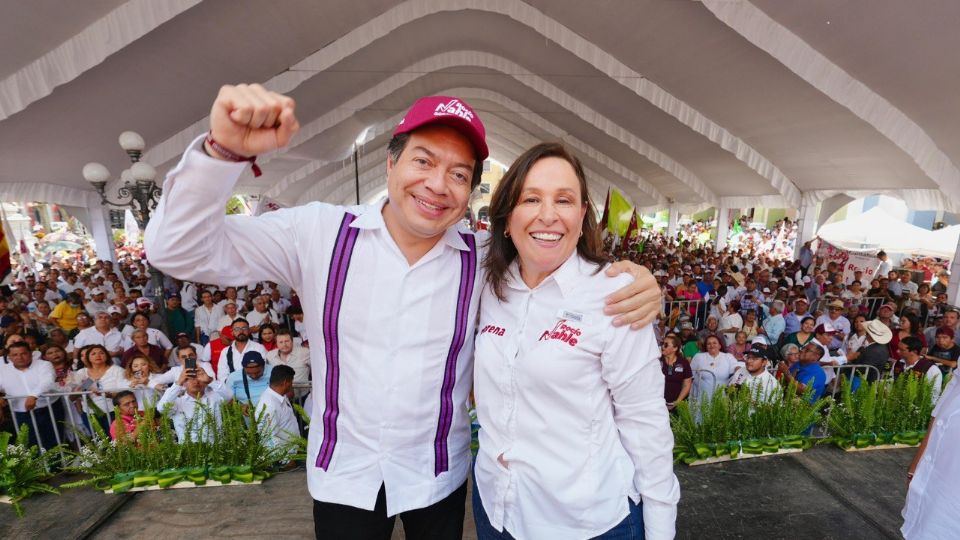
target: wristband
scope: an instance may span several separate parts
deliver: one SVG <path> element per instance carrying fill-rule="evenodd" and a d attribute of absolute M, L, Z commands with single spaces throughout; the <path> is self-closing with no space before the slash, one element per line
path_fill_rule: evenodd
<path fill-rule="evenodd" d="M 210 147 L 228 161 L 239 162 L 247 162 L 251 163 L 254 176 L 258 177 L 262 175 L 262 171 L 256 163 L 256 156 L 246 157 L 241 156 L 233 152 L 221 145 L 213 139 L 212 132 L 208 132 L 205 139 L 205 143 L 210 145 Z"/>

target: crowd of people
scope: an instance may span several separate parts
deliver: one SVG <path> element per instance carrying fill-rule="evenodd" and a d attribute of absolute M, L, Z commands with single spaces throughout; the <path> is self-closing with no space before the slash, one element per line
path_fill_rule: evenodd
<path fill-rule="evenodd" d="M 718 252 L 709 245 L 651 234 L 645 238 L 644 250 L 623 255 L 653 270 L 663 291 L 663 310 L 657 324 L 657 335 L 662 347 L 662 369 L 666 378 L 665 401 L 672 410 L 678 401 L 711 395 L 715 388 L 726 385 L 757 384 L 769 388 L 774 377 L 785 383 L 796 378 L 802 388 L 814 385 L 814 400 L 838 388 L 834 383 L 839 366 L 850 364 L 873 366 L 860 372 L 870 381 L 880 377 L 898 377 L 905 373 L 921 374 L 935 386 L 935 400 L 948 373 L 956 367 L 960 349 L 956 340 L 960 327 L 960 311 L 947 301 L 948 273 L 941 267 L 926 265 L 921 273 L 916 262 L 906 259 L 902 267 L 894 269 L 886 252 L 877 253 L 875 279 L 866 279 L 860 271 L 845 275 L 838 263 L 816 256 L 809 242 L 802 247 L 798 258 L 777 253 L 775 239 L 795 233 L 795 226 L 783 219 L 770 231 L 752 233 L 762 242 L 731 245 Z M 854 374 L 852 368 L 842 371 L 848 378 Z"/>
<path fill-rule="evenodd" d="M 183 430 L 195 412 L 195 402 L 210 405 L 232 399 L 271 411 L 266 420 L 288 426 L 293 418 L 289 405 L 293 384 L 310 382 L 310 344 L 301 337 L 303 314 L 296 292 L 270 281 L 246 287 L 220 287 L 164 278 L 159 288 L 148 271 L 142 252 L 117 251 L 117 263 L 98 260 L 85 265 L 82 258 L 69 257 L 38 264 L 39 269 L 21 268 L 11 286 L 0 289 L 0 395 L 11 397 L 0 400 L 0 417 L 6 430 L 24 424 L 30 427 L 31 442 L 47 449 L 63 442 L 78 441 L 77 432 L 96 435 L 95 423 L 113 437 L 133 431 L 136 412 L 150 406 L 168 407 L 181 441 L 188 439 Z M 115 419 L 115 405 L 124 413 Z"/>

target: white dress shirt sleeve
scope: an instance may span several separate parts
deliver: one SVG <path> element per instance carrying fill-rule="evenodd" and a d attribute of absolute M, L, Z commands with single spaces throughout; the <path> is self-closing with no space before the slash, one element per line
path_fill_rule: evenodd
<path fill-rule="evenodd" d="M 189 146 L 178 166 L 169 173 L 163 185 L 163 195 L 145 232 L 144 243 L 151 264 L 169 275 L 182 279 L 207 283 L 249 283 L 266 280 L 280 280 L 298 290 L 302 288 L 300 283 L 301 267 L 297 246 L 298 229 L 297 222 L 298 210 L 283 209 L 258 216 L 225 216 L 224 207 L 237 181 L 248 164 L 218 160 L 207 156 L 201 149 L 202 135 Z"/>
<path fill-rule="evenodd" d="M 36 397 L 40 396 L 47 393 L 51 393 L 57 391 L 57 386 L 55 374 L 55 370 L 50 362 L 40 361 L 38 364 L 38 371 L 35 377 L 30 381 L 31 391 L 30 395 Z"/>
<path fill-rule="evenodd" d="M 669 423 L 669 415 L 663 404 L 664 379 L 659 362 L 660 353 L 653 331 L 649 326 L 634 332 L 627 327 L 615 328 L 611 326 L 608 331 L 611 335 L 601 357 L 602 376 L 610 391 L 614 406 L 614 417 L 622 444 L 634 463 L 634 483 L 642 498 L 643 518 L 646 538 L 650 540 L 671 539 L 675 536 L 675 524 L 680 491 L 679 484 L 673 472 L 672 453 L 674 439 Z"/>
<path fill-rule="evenodd" d="M 157 410 L 164 413 L 166 407 L 171 406 L 169 413 L 172 415 L 177 412 L 177 398 L 183 393 L 183 388 L 174 382 L 174 383 L 169 386 L 156 405 Z"/>

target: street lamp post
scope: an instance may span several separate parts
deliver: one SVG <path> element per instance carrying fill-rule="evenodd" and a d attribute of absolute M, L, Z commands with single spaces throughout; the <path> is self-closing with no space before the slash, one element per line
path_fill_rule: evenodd
<path fill-rule="evenodd" d="M 152 212 L 159 202 L 162 190 L 156 183 L 156 169 L 147 163 L 140 161 L 145 145 L 143 138 L 135 132 L 127 131 L 121 134 L 119 138 L 120 145 L 130 158 L 132 166 L 121 173 L 121 184 L 116 189 L 116 194 L 107 194 L 106 187 L 111 175 L 106 166 L 95 162 L 87 163 L 83 168 L 82 174 L 100 196 L 101 204 L 130 208 L 141 230 L 145 230 Z M 157 300 L 158 311 L 166 328 L 166 313 L 163 283 L 164 275 L 150 264 L 149 270 L 154 289 L 154 296 Z M 110 199 L 111 195 L 118 198 Z"/>

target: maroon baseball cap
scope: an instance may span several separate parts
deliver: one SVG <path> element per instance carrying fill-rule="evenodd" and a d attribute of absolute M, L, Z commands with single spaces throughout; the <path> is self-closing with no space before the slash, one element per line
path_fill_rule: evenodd
<path fill-rule="evenodd" d="M 448 96 L 428 96 L 417 100 L 397 126 L 393 134 L 394 136 L 411 132 L 420 127 L 431 124 L 441 124 L 454 128 L 469 140 L 474 149 L 478 161 L 482 161 L 488 157 L 489 152 L 485 139 L 485 129 L 481 121 L 472 108 L 459 98 Z"/>

